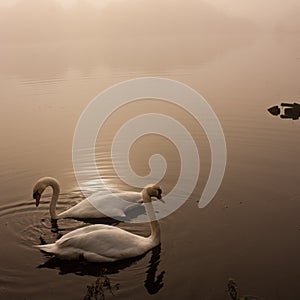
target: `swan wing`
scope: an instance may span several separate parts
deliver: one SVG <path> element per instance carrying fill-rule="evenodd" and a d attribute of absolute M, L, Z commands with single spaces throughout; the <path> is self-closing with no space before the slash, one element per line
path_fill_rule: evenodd
<path fill-rule="evenodd" d="M 99 231 L 104 230 L 114 230 L 115 227 L 111 226 L 112 225 L 100 224 L 94 224 L 96 225 L 91 225 L 79 228 L 72 231 L 62 236 L 57 242 L 59 242 L 70 238 L 76 236 L 80 236 L 84 237 L 84 235 L 97 230 Z"/>
<path fill-rule="evenodd" d="M 116 194 L 120 198 L 129 202 L 136 203 L 142 203 L 142 196 L 141 192 L 136 192 L 129 191 L 125 192 L 120 192 Z"/>
<path fill-rule="evenodd" d="M 113 194 L 109 193 L 97 192 L 88 198 L 81 201 L 81 202 L 67 210 L 59 214 L 58 213 L 58 218 L 96 218 L 103 218 L 108 216 L 115 217 L 126 217 L 125 212 L 128 210 L 139 206 L 142 201 L 142 196 L 140 192 L 120 192 Z M 113 202 L 116 198 L 116 196 L 126 201 L 121 201 Z M 102 211 L 106 211 L 107 215 L 102 212 Z"/>
<path fill-rule="evenodd" d="M 111 217 L 126 217 L 125 213 L 133 208 L 135 208 L 141 205 L 140 202 L 142 202 L 142 197 L 141 193 L 135 192 L 119 192 L 121 193 L 98 195 L 98 193 L 92 195 L 86 200 L 93 206 L 95 210 L 103 211 L 104 214 Z M 119 199 L 125 200 L 120 202 Z"/>
<path fill-rule="evenodd" d="M 95 208 L 88 200 L 89 199 L 85 199 L 81 201 L 81 202 L 67 210 L 59 214 L 58 215 L 59 218 L 88 218 L 102 218 L 107 216 L 100 211 Z"/>
<path fill-rule="evenodd" d="M 103 230 L 107 232 L 115 229 L 115 227 L 103 224 L 99 224 L 95 225 L 92 225 L 76 229 L 68 233 L 63 236 L 57 241 L 55 243 L 43 245 L 35 245 L 34 247 L 38 248 L 43 251 L 49 253 L 54 254 L 58 257 L 65 259 L 78 259 L 83 256 L 89 261 L 108 262 L 115 261 L 111 259 L 92 252 L 87 251 L 84 249 L 83 242 L 88 234 L 91 232 L 99 231 Z M 97 260 L 94 259 L 97 257 Z M 89 255 L 86 257 L 84 256 Z"/>
<path fill-rule="evenodd" d="M 59 240 L 56 243 L 58 252 L 63 253 L 78 253 L 78 257 L 82 256 L 89 261 L 112 261 L 140 255 L 144 253 L 153 247 L 152 242 L 149 238 L 142 237 L 113 226 L 109 226 L 110 228 L 104 227 L 100 229 L 88 231 L 86 233 L 74 234 Z"/>
<path fill-rule="evenodd" d="M 89 261 L 96 262 L 110 262 L 131 257 L 138 256 L 146 252 L 155 246 L 150 238 L 147 238 L 136 235 L 116 227 L 102 224 L 98 224 L 77 229 L 65 235 L 54 244 L 42 245 L 36 246 L 46 252 L 54 254 L 63 259 L 78 259 L 82 257 Z"/>

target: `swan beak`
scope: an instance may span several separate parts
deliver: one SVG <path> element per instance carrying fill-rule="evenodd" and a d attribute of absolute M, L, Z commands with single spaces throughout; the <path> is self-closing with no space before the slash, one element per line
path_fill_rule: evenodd
<path fill-rule="evenodd" d="M 157 199 L 164 203 L 166 202 L 162 199 L 162 191 L 160 188 L 158 191 Z"/>
<path fill-rule="evenodd" d="M 36 207 L 38 207 L 40 202 L 41 194 L 39 192 L 35 192 L 33 195 L 33 197 L 36 201 Z"/>
<path fill-rule="evenodd" d="M 158 199 L 163 203 L 165 204 L 166 203 L 162 198 Z"/>

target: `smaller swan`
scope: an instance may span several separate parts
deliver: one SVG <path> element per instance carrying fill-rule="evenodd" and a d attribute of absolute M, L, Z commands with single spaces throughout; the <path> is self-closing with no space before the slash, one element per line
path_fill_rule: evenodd
<path fill-rule="evenodd" d="M 68 233 L 52 244 L 40 245 L 34 246 L 45 252 L 53 254 L 62 259 L 73 260 L 83 258 L 88 261 L 93 262 L 111 262 L 141 255 L 160 244 L 160 229 L 158 221 L 156 220 L 154 210 L 151 201 L 151 197 L 156 197 L 157 199 L 161 199 L 162 190 L 159 186 L 155 185 L 145 187 L 142 192 L 145 208 L 150 221 L 151 234 L 148 238 L 133 234 L 117 227 L 102 224 L 92 225 L 77 229 Z"/>
<path fill-rule="evenodd" d="M 54 178 L 50 177 L 43 177 L 38 180 L 35 185 L 33 189 L 33 197 L 36 201 L 36 206 L 39 206 L 41 196 L 45 189 L 50 186 L 53 190 L 53 192 L 50 204 L 50 215 L 53 220 L 65 218 L 92 219 L 104 218 L 108 216 L 101 212 L 92 205 L 88 198 L 84 199 L 80 203 L 61 213 L 57 214 L 56 210 L 56 206 L 58 199 L 60 190 L 60 186 L 58 181 Z M 110 193 L 106 194 L 102 192 L 97 192 L 91 196 L 93 200 L 92 202 L 97 204 L 97 207 L 101 207 L 106 208 L 106 212 L 112 217 L 118 217 L 122 218 L 126 216 L 126 212 L 133 208 L 138 207 L 142 201 L 142 192 L 137 192 L 130 191 L 124 192 L 115 193 L 114 196 Z M 116 196 L 126 201 L 119 202 L 117 207 L 115 206 L 110 208 L 111 199 Z"/>

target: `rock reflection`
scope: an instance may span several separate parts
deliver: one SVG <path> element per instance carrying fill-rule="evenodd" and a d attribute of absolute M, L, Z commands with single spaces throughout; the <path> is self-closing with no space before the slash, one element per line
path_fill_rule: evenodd
<path fill-rule="evenodd" d="M 227 292 L 231 299 L 234 300 L 263 300 L 257 296 L 247 295 L 240 296 L 240 292 L 236 282 L 233 278 L 229 278 L 228 280 L 227 287 Z"/>

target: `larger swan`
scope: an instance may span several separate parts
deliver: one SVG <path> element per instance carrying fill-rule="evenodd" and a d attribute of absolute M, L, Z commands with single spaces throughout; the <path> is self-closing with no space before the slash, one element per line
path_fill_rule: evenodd
<path fill-rule="evenodd" d="M 101 224 L 89 226 L 77 229 L 65 235 L 54 243 L 52 244 L 41 245 L 35 246 L 44 251 L 53 254 L 62 259 L 72 260 L 82 258 L 91 262 L 111 262 L 127 258 L 139 256 L 156 246 L 160 243 L 160 229 L 158 221 L 156 219 L 151 201 L 151 197 L 156 197 L 157 199 L 161 199 L 162 190 L 159 186 L 154 185 L 145 187 L 142 192 L 143 200 L 147 214 L 150 220 L 151 234 L 149 237 L 144 237 L 130 233 L 117 227 Z"/>
<path fill-rule="evenodd" d="M 43 177 L 38 180 L 35 185 L 33 189 L 33 197 L 36 201 L 36 206 L 39 206 L 41 196 L 45 189 L 50 186 L 53 190 L 52 196 L 50 204 L 50 213 L 51 219 L 73 218 L 86 219 L 94 219 L 106 217 L 108 216 L 101 212 L 97 209 L 91 203 L 97 204 L 97 207 L 101 207 L 105 208 L 107 213 L 112 217 L 117 217 L 121 218 L 126 216 L 125 212 L 135 207 L 139 206 L 142 201 L 142 192 L 132 192 L 134 191 L 114 193 L 115 196 L 113 196 L 109 193 L 104 193 L 98 192 L 92 195 L 93 201 L 88 198 L 85 199 L 76 205 L 65 211 L 57 214 L 56 210 L 56 206 L 58 199 L 60 190 L 60 186 L 58 181 L 54 178 L 50 177 Z M 116 196 L 127 201 L 119 201 L 117 206 L 111 207 L 112 196 L 114 197 Z"/>

